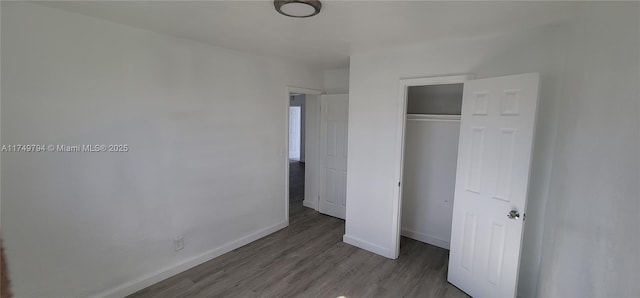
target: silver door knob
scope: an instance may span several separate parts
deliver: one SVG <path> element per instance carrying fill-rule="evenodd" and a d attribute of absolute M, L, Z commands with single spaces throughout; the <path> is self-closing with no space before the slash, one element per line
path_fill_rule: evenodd
<path fill-rule="evenodd" d="M 519 212 L 515 210 L 513 210 L 506 216 L 510 219 L 518 219 L 520 216 Z"/>

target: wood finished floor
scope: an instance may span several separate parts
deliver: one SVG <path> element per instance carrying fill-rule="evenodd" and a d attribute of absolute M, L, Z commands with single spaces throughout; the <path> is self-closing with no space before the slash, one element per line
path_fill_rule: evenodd
<path fill-rule="evenodd" d="M 302 206 L 301 200 L 292 197 L 290 201 L 290 223 L 289 227 L 137 292 L 128 297 L 327 297 L 334 298 L 342 296 L 350 298 L 357 297 L 469 297 L 446 281 L 448 257 L 448 251 L 443 249 L 403 237 L 401 241 L 401 256 L 396 260 L 391 260 L 341 242 L 344 231 L 344 221 L 320 214 L 313 210 Z M 301 195 L 299 177 L 292 177 L 292 188 L 299 187 L 295 192 Z M 291 163 L 291 172 L 305 168 L 302 164 Z"/>
<path fill-rule="evenodd" d="M 291 203 L 298 202 L 302 202 L 304 199 L 304 190 L 305 168 L 305 163 L 296 161 L 289 161 L 289 197 Z"/>

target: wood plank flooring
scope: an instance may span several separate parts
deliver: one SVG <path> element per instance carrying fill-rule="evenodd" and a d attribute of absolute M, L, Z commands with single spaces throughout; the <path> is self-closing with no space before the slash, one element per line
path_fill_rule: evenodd
<path fill-rule="evenodd" d="M 443 249 L 406 238 L 401 238 L 401 256 L 396 260 L 391 260 L 341 242 L 344 231 L 344 221 L 320 214 L 313 210 L 302 206 L 301 200 L 291 200 L 290 211 L 290 226 L 275 233 L 135 293 L 129 297 L 327 297 L 335 298 L 342 296 L 350 298 L 357 297 L 469 297 L 464 293 L 446 282 L 448 251 Z"/>
<path fill-rule="evenodd" d="M 304 199 L 304 190 L 305 168 L 305 163 L 303 162 L 289 160 L 289 194 L 290 202 L 295 202 L 300 201 L 301 203 Z"/>

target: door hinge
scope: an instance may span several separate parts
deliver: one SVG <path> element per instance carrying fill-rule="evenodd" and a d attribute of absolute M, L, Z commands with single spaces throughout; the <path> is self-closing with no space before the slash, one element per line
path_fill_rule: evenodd
<path fill-rule="evenodd" d="M 401 185 L 401 182 L 398 182 L 398 187 L 402 186 Z"/>
<path fill-rule="evenodd" d="M 522 217 L 523 221 L 525 221 L 526 217 L 526 213 L 523 213 L 523 219 Z"/>

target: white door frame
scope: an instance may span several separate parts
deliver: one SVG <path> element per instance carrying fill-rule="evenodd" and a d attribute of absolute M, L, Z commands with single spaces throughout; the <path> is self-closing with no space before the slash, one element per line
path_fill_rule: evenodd
<path fill-rule="evenodd" d="M 395 243 L 393 254 L 394 259 L 398 258 L 400 250 L 401 224 L 402 184 L 402 180 L 404 161 L 405 129 L 406 121 L 407 99 L 407 93 L 408 87 L 415 86 L 419 86 L 462 83 L 475 77 L 471 74 L 466 74 L 462 75 L 458 75 L 434 77 L 407 78 L 399 80 L 398 111 L 397 121 L 396 125 L 397 129 L 396 138 L 396 170 L 394 183 L 397 183 L 398 188 L 393 199 L 392 237 L 392 243 Z"/>
<path fill-rule="evenodd" d="M 321 90 L 289 86 L 285 87 L 286 94 L 285 99 L 285 104 L 284 108 L 285 114 L 284 120 L 285 124 L 285 142 L 284 147 L 281 151 L 284 158 L 285 191 L 284 201 L 285 205 L 285 217 L 286 225 L 289 226 L 289 119 L 290 97 L 290 93 L 296 93 L 310 95 L 321 95 L 326 93 Z"/>

